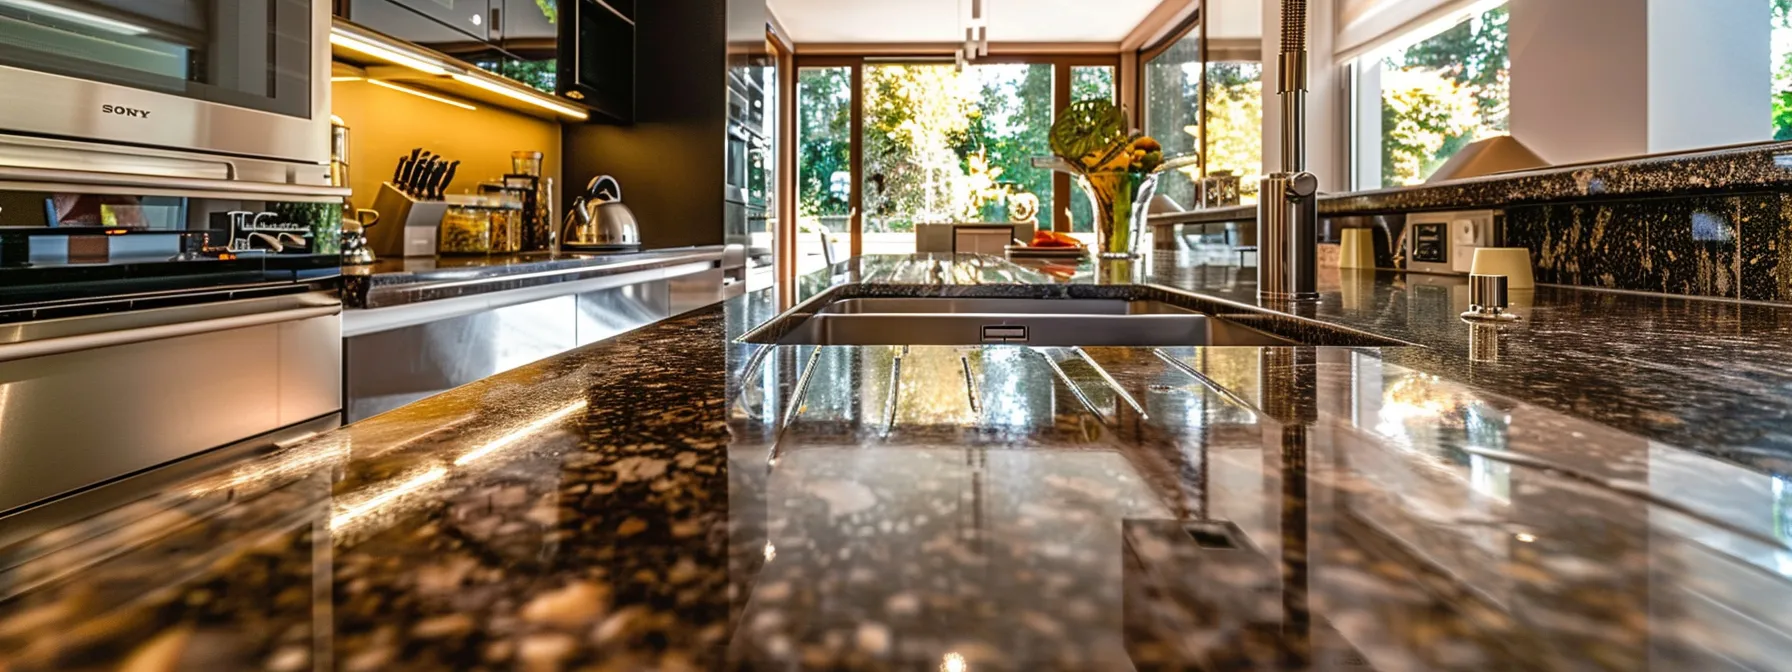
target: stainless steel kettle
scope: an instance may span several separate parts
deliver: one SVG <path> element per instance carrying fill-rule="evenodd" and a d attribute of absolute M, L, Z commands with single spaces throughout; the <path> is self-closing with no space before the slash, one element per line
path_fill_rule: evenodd
<path fill-rule="evenodd" d="M 626 249 L 640 246 L 640 236 L 636 217 L 628 207 L 622 203 L 620 185 L 613 177 L 605 175 L 593 178 L 584 195 L 576 198 L 567 214 L 561 244 L 563 248 L 599 247 L 609 249 Z"/>

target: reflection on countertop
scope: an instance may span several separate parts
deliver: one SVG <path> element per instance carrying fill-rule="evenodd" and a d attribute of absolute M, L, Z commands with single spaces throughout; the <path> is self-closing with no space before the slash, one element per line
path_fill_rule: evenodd
<path fill-rule="evenodd" d="M 506 255 L 452 256 L 379 260 L 372 265 L 344 266 L 345 302 L 355 308 L 377 308 L 583 280 L 597 277 L 722 259 L 723 245 L 618 253 L 572 252 L 540 252 Z"/>
<path fill-rule="evenodd" d="M 1069 669 L 1680 670 L 1781 668 L 1790 631 L 1792 495 L 1785 478 L 1657 440 L 1667 423 L 1595 423 L 1597 395 L 1630 398 L 1664 418 L 1697 425 L 1728 409 L 1765 407 L 1773 395 L 1743 385 L 1673 407 L 1629 387 L 1653 376 L 1684 390 L 1682 367 L 1730 356 L 1735 376 L 1767 381 L 1774 308 L 1541 289 L 1495 360 L 1470 356 L 1468 325 L 1445 325 L 1454 290 L 1389 275 L 1350 285 L 1335 277 L 1314 317 L 1419 344 L 1389 348 L 1079 348 L 755 345 L 736 338 L 779 314 L 773 292 L 754 293 L 471 385 L 151 496 L 125 508 L 2 547 L 0 655 L 9 669 L 139 664 L 168 669 Z M 1065 296 L 1077 285 L 1145 279 L 1246 308 L 1258 305 L 1242 274 L 1187 257 L 1049 272 L 986 258 L 864 258 L 803 279 L 798 299 L 853 281 L 889 294 L 936 295 L 986 291 Z M 1642 312 L 1622 330 L 1615 314 L 1576 333 L 1566 325 L 1600 308 Z M 1601 366 L 1613 391 L 1569 389 Z M 1585 356 L 1599 337 L 1617 352 Z"/>

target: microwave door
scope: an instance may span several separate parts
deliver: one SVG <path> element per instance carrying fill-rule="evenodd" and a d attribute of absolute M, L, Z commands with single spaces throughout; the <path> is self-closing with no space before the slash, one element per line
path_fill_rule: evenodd
<path fill-rule="evenodd" d="M 314 163 L 328 164 L 329 0 L 0 0 L 0 133 L 63 137 L 81 141 L 131 144 Z"/>

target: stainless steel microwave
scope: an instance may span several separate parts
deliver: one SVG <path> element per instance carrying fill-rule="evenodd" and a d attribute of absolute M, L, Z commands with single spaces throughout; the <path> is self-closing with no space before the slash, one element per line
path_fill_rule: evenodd
<path fill-rule="evenodd" d="M 304 164 L 329 164 L 329 0 L 0 0 L 0 134 L 142 147 Z M 309 170 L 293 182 L 312 183 Z"/>

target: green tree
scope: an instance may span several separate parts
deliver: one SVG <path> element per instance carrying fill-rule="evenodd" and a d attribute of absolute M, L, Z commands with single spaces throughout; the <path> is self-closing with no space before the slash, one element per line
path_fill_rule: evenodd
<path fill-rule="evenodd" d="M 1434 171 L 1454 152 L 1450 144 L 1473 136 L 1480 124 L 1479 109 L 1473 97 L 1465 93 L 1464 87 L 1436 70 L 1414 69 L 1387 72 L 1383 81 L 1383 113 L 1384 181 L 1389 186 L 1415 184 Z"/>
<path fill-rule="evenodd" d="M 1776 45 L 1772 107 L 1774 134 L 1774 140 L 1792 140 L 1792 51 L 1782 51 L 1776 47 L 1788 40 L 1774 39 Z M 1788 30 L 1792 30 L 1792 0 L 1772 0 L 1772 24 L 1776 37 Z"/>
<path fill-rule="evenodd" d="M 1206 168 L 1209 174 L 1226 170 L 1240 176 L 1260 175 L 1263 169 L 1261 130 L 1263 111 L 1263 100 L 1261 84 L 1262 65 L 1254 62 L 1216 62 L 1208 65 L 1208 87 L 1205 120 L 1208 125 L 1206 136 Z"/>
<path fill-rule="evenodd" d="M 1382 62 L 1383 122 L 1382 149 L 1384 187 L 1420 183 L 1463 146 L 1481 138 L 1509 131 L 1510 62 L 1508 45 L 1509 10 L 1502 5 L 1404 50 Z"/>
<path fill-rule="evenodd" d="M 909 231 L 917 221 L 949 221 L 966 217 L 971 206 L 963 178 L 965 174 L 958 149 L 971 126 L 975 108 L 954 67 L 933 65 L 869 65 L 865 67 L 864 130 L 863 136 L 864 170 L 863 182 L 865 227 L 866 231 Z"/>
<path fill-rule="evenodd" d="M 849 213 L 848 193 L 834 188 L 834 175 L 847 173 L 850 169 L 851 78 L 849 68 L 805 68 L 798 72 L 798 114 L 799 164 L 798 168 L 799 210 L 804 217 L 842 216 Z"/>

